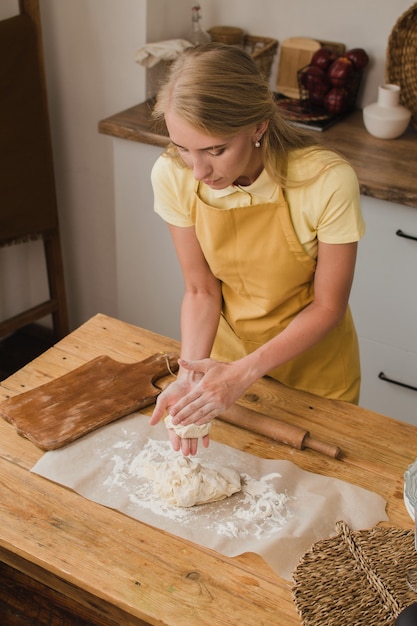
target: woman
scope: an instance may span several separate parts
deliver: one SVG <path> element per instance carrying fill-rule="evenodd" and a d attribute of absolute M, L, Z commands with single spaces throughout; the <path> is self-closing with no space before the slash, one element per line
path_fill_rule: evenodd
<path fill-rule="evenodd" d="M 267 374 L 289 386 L 326 397 L 358 402 L 360 378 L 358 343 L 348 304 L 356 259 L 357 243 L 364 233 L 357 179 L 350 165 L 340 156 L 315 144 L 313 137 L 283 121 L 270 90 L 252 58 L 238 47 L 212 43 L 188 49 L 174 64 L 158 95 L 153 116 L 166 124 L 171 142 L 169 149 L 155 163 L 152 174 L 156 211 L 168 224 L 186 284 L 181 313 L 182 348 L 178 378 L 159 396 L 150 424 L 156 424 L 168 410 L 174 424 L 205 424 L 230 407 L 256 380 Z M 196 454 L 198 439 L 181 440 L 170 430 L 173 448 L 187 454 Z M 202 444 L 208 445 L 207 435 Z"/>

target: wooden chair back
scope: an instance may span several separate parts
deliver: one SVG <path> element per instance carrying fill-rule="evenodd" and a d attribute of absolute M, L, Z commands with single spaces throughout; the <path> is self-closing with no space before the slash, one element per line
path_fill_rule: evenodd
<path fill-rule="evenodd" d="M 65 285 L 55 186 L 50 129 L 47 102 L 39 5 L 38 0 L 19 0 L 20 14 L 0 22 L 0 246 L 13 245 L 42 238 L 45 257 L 49 290 L 49 299 L 0 323 L 0 338 L 9 334 L 48 315 L 52 315 L 54 334 L 58 340 L 69 332 Z"/>

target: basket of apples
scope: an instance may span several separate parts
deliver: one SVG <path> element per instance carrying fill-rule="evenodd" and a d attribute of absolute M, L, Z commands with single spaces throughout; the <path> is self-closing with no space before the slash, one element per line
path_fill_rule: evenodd
<path fill-rule="evenodd" d="M 309 65 L 304 67 L 298 71 L 298 78 L 300 94 L 300 99 L 303 103 L 303 107 L 306 113 L 334 116 L 342 114 L 354 108 L 363 72 L 369 61 L 368 53 L 360 47 L 352 49 L 339 56 L 331 48 L 324 46 L 315 52 Z"/>

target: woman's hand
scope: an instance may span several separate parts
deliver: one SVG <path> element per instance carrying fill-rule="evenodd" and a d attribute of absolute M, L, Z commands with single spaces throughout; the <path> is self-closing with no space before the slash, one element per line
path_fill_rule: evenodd
<path fill-rule="evenodd" d="M 169 385 L 157 398 L 156 405 L 150 420 L 150 425 L 156 425 L 163 417 L 166 413 L 170 413 L 170 408 L 190 391 L 195 383 L 195 379 L 191 379 L 190 376 L 182 379 L 178 379 Z M 167 429 L 172 446 L 175 451 L 181 450 L 184 456 L 197 454 L 198 445 L 198 439 L 180 438 L 173 429 Z M 209 444 L 209 435 L 202 438 L 203 446 L 207 448 Z"/>
<path fill-rule="evenodd" d="M 183 396 L 170 406 L 170 413 L 174 424 L 188 425 L 192 423 L 201 424 L 207 423 L 229 408 L 245 391 L 252 381 L 248 381 L 240 362 L 226 363 L 208 358 L 194 361 L 186 361 L 182 359 L 178 361 L 182 369 L 191 373 L 195 379 L 200 379 Z"/>
<path fill-rule="evenodd" d="M 171 442 L 172 448 L 176 451 L 181 451 L 184 456 L 193 455 L 197 454 L 199 440 L 196 438 L 182 438 L 177 435 L 173 429 L 168 429 L 169 438 Z M 207 435 L 202 438 L 203 447 L 207 448 L 209 445 L 209 435 Z"/>
<path fill-rule="evenodd" d="M 234 401 L 238 399 L 249 385 L 242 374 L 239 361 L 232 363 L 224 363 L 207 358 L 194 361 L 179 360 L 181 371 L 177 380 L 161 393 L 157 399 L 156 406 L 150 421 L 152 425 L 158 423 L 167 412 L 172 416 L 173 424 L 187 425 L 194 423 L 199 425 L 207 423 L 229 408 Z M 173 430 L 169 428 L 169 435 L 173 449 L 177 451 L 181 450 L 184 455 L 193 455 L 197 453 L 198 439 L 180 439 Z M 209 435 L 202 438 L 203 447 L 209 447 Z"/>
<path fill-rule="evenodd" d="M 159 394 L 156 401 L 156 405 L 150 420 L 150 425 L 155 425 L 164 417 L 166 413 L 170 413 L 170 408 L 176 404 L 181 398 L 189 392 L 192 387 L 191 381 L 178 377 L 174 382 L 169 385 L 166 389 Z"/>

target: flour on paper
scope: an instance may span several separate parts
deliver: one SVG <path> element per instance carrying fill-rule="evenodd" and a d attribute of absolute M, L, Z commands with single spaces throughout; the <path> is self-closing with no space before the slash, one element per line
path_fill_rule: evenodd
<path fill-rule="evenodd" d="M 230 538 L 249 538 L 264 539 L 281 531 L 292 514 L 288 506 L 290 501 L 296 499 L 278 491 L 273 487 L 273 480 L 281 476 L 277 472 L 257 479 L 234 468 L 240 477 L 241 490 L 223 500 L 194 507 L 184 507 L 176 506 L 163 498 L 155 495 L 153 480 L 149 478 L 149 468 L 155 464 L 175 461 L 180 455 L 172 449 L 170 442 L 148 439 L 141 451 L 132 457 L 124 450 L 122 455 L 117 454 L 117 443 L 113 448 L 111 458 L 113 469 L 103 484 L 110 491 L 115 487 L 125 489 L 132 506 L 144 509 L 158 517 L 180 523 L 182 527 L 188 526 L 195 528 L 198 524 L 199 532 L 209 531 Z"/>
<path fill-rule="evenodd" d="M 149 464 L 145 466 L 145 476 L 153 480 L 155 493 L 175 506 L 188 507 L 215 502 L 228 497 L 241 490 L 241 481 L 240 474 L 231 468 L 216 464 L 206 463 L 202 464 L 190 458 L 181 455 L 172 460 Z"/>

